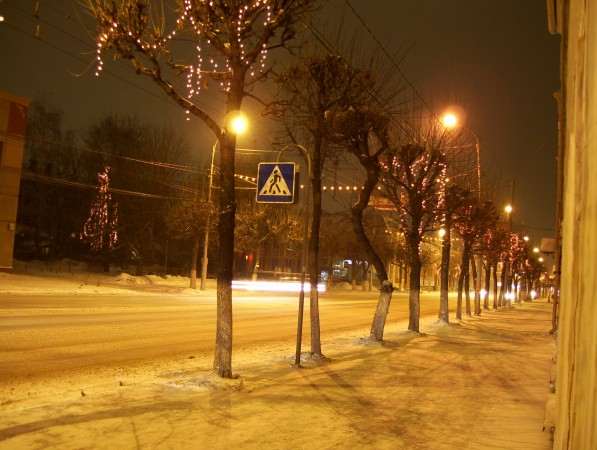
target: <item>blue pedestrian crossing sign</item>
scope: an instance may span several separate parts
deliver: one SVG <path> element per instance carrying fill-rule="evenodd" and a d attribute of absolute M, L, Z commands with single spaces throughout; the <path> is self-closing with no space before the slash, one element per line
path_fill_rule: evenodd
<path fill-rule="evenodd" d="M 257 190 L 257 197 L 256 201 L 259 203 L 293 203 L 294 199 L 295 181 L 295 163 L 280 162 L 274 163 L 259 163 L 258 167 Z"/>

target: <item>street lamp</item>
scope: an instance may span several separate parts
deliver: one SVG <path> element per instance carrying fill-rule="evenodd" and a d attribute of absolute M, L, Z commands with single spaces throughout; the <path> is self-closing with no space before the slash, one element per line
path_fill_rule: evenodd
<path fill-rule="evenodd" d="M 442 121 L 443 125 L 447 128 L 451 128 L 455 127 L 458 123 L 458 119 L 456 115 L 450 112 L 448 112 L 442 117 Z"/>
<path fill-rule="evenodd" d="M 480 143 L 478 137 L 470 128 L 462 126 L 465 129 L 472 135 L 475 140 L 475 145 L 477 164 L 477 180 L 478 198 L 481 199 L 481 171 L 480 148 Z M 456 128 L 459 124 L 459 118 L 455 113 L 448 111 L 443 116 L 441 120 L 444 127 L 449 128 Z M 476 269 L 477 274 L 476 278 L 475 297 L 479 292 L 479 303 L 481 298 L 481 288 L 482 266 L 482 256 L 479 254 Z"/>
<path fill-rule="evenodd" d="M 477 182 L 478 196 L 481 197 L 481 171 L 480 148 L 480 143 L 477 135 L 468 127 L 462 126 L 462 128 L 467 130 L 471 134 L 475 140 L 475 145 L 477 164 Z M 441 121 L 444 127 L 449 128 L 455 128 L 459 126 L 459 119 L 457 115 L 452 112 L 447 112 L 442 116 Z"/>
<path fill-rule="evenodd" d="M 204 235 L 204 240 L 201 270 L 201 275 L 200 290 L 206 290 L 206 284 L 208 261 L 209 234 L 210 222 L 210 214 L 208 214 L 206 218 L 206 227 Z M 241 134 L 246 130 L 248 123 L 244 115 L 239 113 L 229 119 L 227 126 L 228 130 L 236 134 Z M 212 197 L 213 178 L 215 154 L 219 139 L 213 143 L 211 158 L 207 204 L 210 205 Z"/>
<path fill-rule="evenodd" d="M 510 304 L 510 293 L 511 289 L 510 285 L 509 274 L 510 267 L 509 266 L 509 255 L 504 262 L 504 267 L 505 275 L 504 273 L 505 291 L 505 295 L 506 305 L 509 306 Z M 512 228 L 512 217 L 513 207 L 510 205 L 506 205 L 504 209 L 507 215 L 508 219 L 508 230 L 511 234 Z M 508 234 L 509 239 L 510 238 L 510 234 Z"/>

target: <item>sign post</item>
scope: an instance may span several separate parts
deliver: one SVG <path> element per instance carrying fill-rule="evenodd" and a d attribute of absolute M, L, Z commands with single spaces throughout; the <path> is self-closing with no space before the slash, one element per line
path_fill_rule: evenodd
<path fill-rule="evenodd" d="M 259 163 L 258 168 L 257 193 L 256 200 L 259 203 L 293 203 L 298 199 L 297 185 L 299 180 L 296 176 L 295 163 L 281 162 L 279 161 L 283 153 L 292 146 L 299 149 L 307 161 L 307 180 L 304 236 L 301 260 L 301 287 L 299 295 L 299 306 L 297 330 L 297 340 L 295 360 L 295 366 L 300 367 L 304 305 L 304 289 L 306 274 L 309 228 L 310 193 L 309 189 L 311 172 L 311 163 L 310 156 L 306 148 L 297 144 L 290 144 L 278 152 L 278 163 Z"/>

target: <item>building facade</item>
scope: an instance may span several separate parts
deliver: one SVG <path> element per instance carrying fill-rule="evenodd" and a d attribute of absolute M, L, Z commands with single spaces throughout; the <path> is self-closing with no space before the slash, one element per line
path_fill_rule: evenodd
<path fill-rule="evenodd" d="M 559 310 L 555 316 L 557 320 L 557 374 L 555 382 L 555 422 L 554 449 L 597 449 L 597 326 L 597 302 L 595 298 L 597 287 L 597 178 L 593 172 L 597 167 L 597 2 L 582 0 L 547 0 L 551 31 L 561 35 L 561 88 L 558 94 L 560 123 L 559 165 L 560 169 L 557 230 L 561 227 L 561 282 Z"/>
<path fill-rule="evenodd" d="M 13 265 L 13 254 L 16 226 L 17 209 L 24 148 L 24 140 L 27 124 L 27 116 L 30 100 L 0 91 L 0 271 L 12 271 Z"/>

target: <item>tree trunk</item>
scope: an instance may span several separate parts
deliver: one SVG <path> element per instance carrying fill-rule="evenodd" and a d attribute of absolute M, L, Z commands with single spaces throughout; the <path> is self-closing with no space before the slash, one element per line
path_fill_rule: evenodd
<path fill-rule="evenodd" d="M 255 250 L 254 252 L 255 258 L 255 262 L 252 268 L 252 278 L 251 276 L 252 281 L 257 281 L 259 272 L 261 269 L 261 261 L 262 257 L 261 252 L 261 244 L 259 244 Z"/>
<path fill-rule="evenodd" d="M 465 291 L 466 301 L 466 311 L 467 315 L 470 315 L 470 305 L 469 282 L 468 280 L 469 276 L 469 265 L 471 249 L 470 243 L 464 240 L 461 264 L 461 271 L 458 280 L 458 290 L 457 305 L 456 318 L 460 320 L 462 319 L 462 299 L 463 291 Z"/>
<path fill-rule="evenodd" d="M 489 302 L 491 274 L 491 266 L 488 260 L 485 266 L 485 280 L 484 287 L 485 291 L 484 298 L 484 304 L 483 308 L 486 310 L 489 310 Z"/>
<path fill-rule="evenodd" d="M 379 166 L 373 158 L 369 157 L 360 157 L 359 160 L 366 170 L 367 177 L 359 195 L 358 201 L 351 208 L 351 221 L 355 235 L 365 252 L 369 261 L 375 268 L 377 277 L 381 284 L 379 298 L 372 322 L 370 334 L 370 338 L 378 341 L 382 341 L 385 326 L 386 318 L 388 314 L 393 291 L 393 285 L 388 280 L 387 272 L 384 264 L 372 245 L 365 231 L 363 224 L 363 211 L 367 207 L 371 195 L 374 190 L 379 178 Z"/>
<path fill-rule="evenodd" d="M 199 248 L 200 238 L 199 234 L 196 234 L 193 239 L 192 255 L 191 259 L 190 282 L 190 289 L 197 289 L 197 263 L 199 252 Z"/>
<path fill-rule="evenodd" d="M 380 289 L 380 293 L 370 332 L 370 338 L 376 341 L 382 341 L 385 326 L 386 318 L 388 314 L 391 301 L 393 288 L 391 283 L 387 280 L 384 280 Z"/>
<path fill-rule="evenodd" d="M 236 207 L 235 196 L 235 157 L 236 135 L 225 131 L 220 136 L 220 187 L 219 220 L 218 226 L 219 232 L 219 253 L 217 277 L 217 314 L 215 352 L 213 366 L 214 371 L 222 378 L 232 378 L 232 339 L 233 335 L 232 306 L 232 286 L 234 255 L 234 232 Z M 244 74 L 235 73 L 235 79 L 232 81 L 228 97 L 227 108 L 227 115 L 239 111 L 242 102 Z"/>
<path fill-rule="evenodd" d="M 311 233 L 309 244 L 309 268 L 310 290 L 310 308 L 311 330 L 311 353 L 315 355 L 322 356 L 320 333 L 320 323 L 317 285 L 319 280 L 319 240 L 321 221 L 322 204 L 321 189 L 321 177 L 320 144 L 314 146 L 314 156 L 311 161 L 312 165 L 312 173 L 311 177 L 313 208 L 312 215 Z"/>
<path fill-rule="evenodd" d="M 497 274 L 497 269 L 498 263 L 497 261 L 493 263 L 493 309 L 498 309 L 499 305 L 498 281 Z"/>
<path fill-rule="evenodd" d="M 498 303 L 498 305 L 500 308 L 505 306 L 506 304 L 505 300 L 506 290 L 506 272 L 503 266 L 502 265 L 502 270 L 500 276 L 501 282 L 501 286 L 499 294 Z"/>
<path fill-rule="evenodd" d="M 109 243 L 110 237 L 109 233 L 103 230 L 103 238 L 101 246 L 102 272 L 109 273 L 110 267 L 110 247 Z"/>
<path fill-rule="evenodd" d="M 480 281 L 478 278 L 479 273 L 476 260 L 473 254 L 470 261 L 473 274 L 474 298 L 474 315 L 478 316 L 481 314 L 480 299 L 480 289 L 477 289 L 477 286 L 479 286 Z"/>
<path fill-rule="evenodd" d="M 461 267 L 457 282 L 457 294 L 456 315 L 456 319 L 461 320 L 462 318 L 462 301 L 464 285 L 464 269 Z"/>
<path fill-rule="evenodd" d="M 420 286 L 421 282 L 420 278 L 421 274 L 421 263 L 418 251 L 418 242 L 414 249 L 410 248 L 411 258 L 410 285 L 409 296 L 409 323 L 408 330 L 410 331 L 419 332 L 420 302 Z"/>
<path fill-rule="evenodd" d="M 464 283 L 465 305 L 465 312 L 467 316 L 472 316 L 471 302 L 470 291 L 470 258 L 465 264 L 465 268 L 464 273 L 465 271 Z"/>
<path fill-rule="evenodd" d="M 445 233 L 443 237 L 442 246 L 440 282 L 440 307 L 438 317 L 439 321 L 445 323 L 449 323 L 449 304 L 448 300 L 449 296 L 449 275 L 450 255 L 451 247 L 450 224 L 446 222 L 445 229 Z"/>

